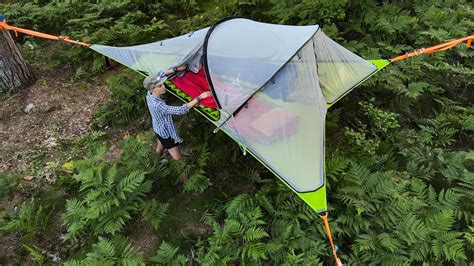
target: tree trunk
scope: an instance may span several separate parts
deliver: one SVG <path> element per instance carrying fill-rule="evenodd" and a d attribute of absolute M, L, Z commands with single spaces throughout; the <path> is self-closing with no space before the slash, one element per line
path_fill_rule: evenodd
<path fill-rule="evenodd" d="M 15 93 L 20 89 L 24 88 L 30 85 L 35 81 L 35 77 L 29 70 L 25 62 L 11 36 L 9 32 L 5 30 L 0 30 L 0 90 L 7 92 Z"/>

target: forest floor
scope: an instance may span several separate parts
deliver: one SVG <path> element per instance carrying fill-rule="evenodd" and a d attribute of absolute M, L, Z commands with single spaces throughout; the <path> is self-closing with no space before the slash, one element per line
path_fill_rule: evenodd
<path fill-rule="evenodd" d="M 91 82 L 73 82 L 65 76 L 37 74 L 39 78 L 36 83 L 12 96 L 4 99 L 0 108 L 0 113 L 2 125 L 0 135 L 0 163 L 2 171 L 18 171 L 26 168 L 38 152 L 50 150 L 58 145 L 59 140 L 67 140 L 76 139 L 89 132 L 92 119 L 92 110 L 106 101 L 108 93 L 104 80 L 109 73 L 98 77 Z"/>
<path fill-rule="evenodd" d="M 35 75 L 38 79 L 33 85 L 10 96 L 6 96 L 1 99 L 0 112 L 0 173 L 13 173 L 23 189 L 19 191 L 15 191 L 12 196 L 0 201 L 0 212 L 12 213 L 31 195 L 33 190 L 45 185 L 51 185 L 56 182 L 44 162 L 55 161 L 66 153 L 57 153 L 60 142 L 76 140 L 90 132 L 90 127 L 92 120 L 92 110 L 107 101 L 108 91 L 105 82 L 106 77 L 111 75 L 114 71 L 103 74 L 87 82 L 83 81 L 74 81 L 71 77 L 73 73 L 63 70 L 60 75 L 55 71 L 43 68 L 35 71 Z M 17 233 L 0 237 L 0 257 L 9 257 L 17 247 L 20 237 Z M 53 223 L 61 224 L 59 214 Z M 50 239 L 54 242 L 58 239 Z"/>

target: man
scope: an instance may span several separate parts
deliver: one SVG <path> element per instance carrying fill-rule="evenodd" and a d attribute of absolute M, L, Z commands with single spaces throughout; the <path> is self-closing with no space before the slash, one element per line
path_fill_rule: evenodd
<path fill-rule="evenodd" d="M 146 78 L 143 83 L 148 92 L 146 97 L 148 108 L 151 114 L 153 127 L 157 140 L 156 151 L 160 157 L 166 148 L 174 160 L 182 160 L 182 155 L 179 146 L 181 140 L 178 134 L 172 119 L 172 115 L 182 115 L 186 113 L 200 101 L 203 99 L 211 96 L 211 92 L 208 91 L 203 93 L 188 103 L 178 106 L 173 106 L 167 105 L 161 97 L 166 91 L 166 89 L 164 85 L 165 81 L 179 74 L 179 72 L 186 70 L 187 65 L 184 65 L 160 72 L 157 76 L 150 76 Z"/>

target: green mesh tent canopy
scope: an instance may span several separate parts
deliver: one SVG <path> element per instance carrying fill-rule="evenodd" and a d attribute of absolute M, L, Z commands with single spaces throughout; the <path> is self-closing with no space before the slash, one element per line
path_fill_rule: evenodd
<path fill-rule="evenodd" d="M 366 61 L 338 44 L 326 36 L 318 26 L 292 26 L 261 23 L 243 18 L 232 17 L 221 20 L 211 27 L 174 38 L 148 44 L 125 47 L 116 47 L 97 45 L 91 45 L 92 49 L 123 64 L 145 75 L 154 75 L 159 71 L 187 63 L 190 70 L 197 73 L 199 69 L 204 68 L 209 86 L 220 113 L 219 120 L 209 120 L 236 141 L 284 182 L 317 212 L 327 211 L 325 169 L 324 163 L 325 119 L 327 108 L 356 86 L 380 69 L 389 64 L 386 60 Z"/>

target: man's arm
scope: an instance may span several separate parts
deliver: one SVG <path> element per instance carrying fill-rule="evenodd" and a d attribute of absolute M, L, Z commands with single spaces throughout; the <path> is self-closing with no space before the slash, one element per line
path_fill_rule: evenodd
<path fill-rule="evenodd" d="M 187 103 L 180 106 L 172 106 L 168 105 L 162 101 L 157 104 L 157 107 L 160 112 L 173 115 L 182 115 L 186 113 L 192 108 L 201 100 L 203 99 L 211 96 L 211 92 L 208 91 L 203 93 L 191 101 Z"/>
<path fill-rule="evenodd" d="M 164 70 L 163 72 L 166 76 L 170 76 L 175 74 L 179 71 L 181 71 L 186 70 L 187 66 L 188 65 L 185 64 L 181 65 L 177 67 L 170 69 Z"/>
<path fill-rule="evenodd" d="M 193 108 L 199 101 L 203 99 L 211 96 L 212 95 L 210 91 L 206 91 L 208 92 L 204 92 L 194 99 L 186 104 L 187 105 L 189 109 Z"/>
<path fill-rule="evenodd" d="M 158 110 L 163 113 L 167 114 L 176 115 L 182 115 L 188 112 L 190 108 L 189 108 L 188 104 L 184 104 L 180 106 L 171 106 L 161 101 L 156 105 Z"/>

